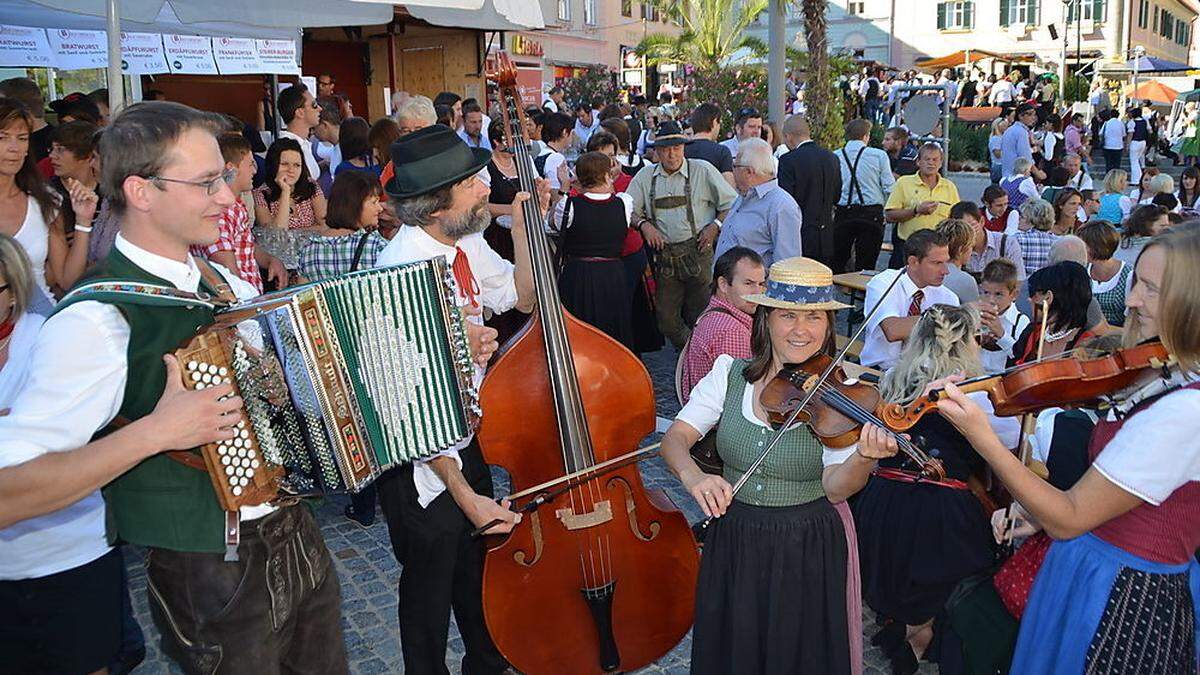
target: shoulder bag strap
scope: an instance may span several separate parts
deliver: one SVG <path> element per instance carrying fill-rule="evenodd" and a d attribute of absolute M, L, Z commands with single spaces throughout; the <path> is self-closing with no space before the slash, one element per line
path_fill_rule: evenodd
<path fill-rule="evenodd" d="M 365 246 L 371 234 L 371 231 L 364 231 L 357 244 L 353 258 L 350 265 L 349 272 L 354 272 L 358 270 L 362 254 L 365 248 Z"/>
<path fill-rule="evenodd" d="M 215 270 L 207 260 L 196 259 L 197 266 L 200 272 L 203 282 L 209 286 L 215 292 L 218 302 L 227 305 L 231 305 L 237 303 L 237 298 L 225 278 Z"/>

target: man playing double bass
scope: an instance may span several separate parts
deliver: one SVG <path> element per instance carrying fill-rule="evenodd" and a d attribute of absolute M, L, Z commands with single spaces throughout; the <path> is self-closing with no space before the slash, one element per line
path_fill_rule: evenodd
<path fill-rule="evenodd" d="M 447 673 L 445 654 L 451 608 L 465 644 L 464 673 L 500 673 L 509 668 L 487 632 L 482 609 L 482 569 L 485 550 L 482 542 L 471 537 L 472 529 L 499 519 L 489 533 L 509 532 L 521 517 L 493 500 L 493 484 L 475 437 L 440 455 L 387 472 L 378 482 L 379 495 L 396 557 L 403 567 L 399 583 L 399 625 L 405 671 L 411 673 Z M 409 134 L 393 144 L 390 152 L 396 174 L 384 187 L 403 226 L 380 255 L 376 266 L 387 266 L 443 256 L 452 267 L 459 302 L 477 323 L 481 323 L 480 310 L 485 307 L 498 314 L 514 308 L 529 314 L 536 304 L 522 205 L 529 194 L 519 193 L 514 203 L 512 231 L 515 263 L 508 262 L 491 249 L 480 232 L 491 222 L 487 208 L 488 188 L 475 177 L 491 158 L 490 150 L 469 147 L 447 126 L 437 125 Z M 476 351 L 476 385 L 482 380 L 482 366 L 496 349 L 496 331 L 489 328 L 485 348 Z"/>

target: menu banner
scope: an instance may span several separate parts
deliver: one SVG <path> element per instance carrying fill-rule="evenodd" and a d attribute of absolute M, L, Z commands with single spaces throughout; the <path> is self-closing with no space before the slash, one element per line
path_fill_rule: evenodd
<path fill-rule="evenodd" d="M 107 43 L 106 32 L 89 30 L 47 29 L 47 35 L 55 56 L 57 68 L 65 70 L 76 70 L 107 67 Z"/>
<path fill-rule="evenodd" d="M 0 24 L 0 67 L 54 67 L 56 63 L 44 29 Z"/>
<path fill-rule="evenodd" d="M 213 75 L 219 74 L 213 56 L 212 41 L 210 37 L 168 34 L 163 36 L 163 41 L 166 59 L 171 74 L 190 74 Z"/>
<path fill-rule="evenodd" d="M 212 39 L 213 52 L 218 70 L 222 75 L 259 74 L 265 72 L 254 39 L 250 38 L 234 38 L 222 37 Z"/>
<path fill-rule="evenodd" d="M 291 40 L 268 39 L 270 40 L 255 40 L 260 64 L 262 69 L 258 72 L 266 74 L 294 75 L 300 72 L 297 59 L 296 42 Z"/>
<path fill-rule="evenodd" d="M 121 40 L 122 58 L 122 71 L 127 74 L 159 74 L 169 72 L 164 51 L 162 36 L 156 33 L 122 32 Z"/>

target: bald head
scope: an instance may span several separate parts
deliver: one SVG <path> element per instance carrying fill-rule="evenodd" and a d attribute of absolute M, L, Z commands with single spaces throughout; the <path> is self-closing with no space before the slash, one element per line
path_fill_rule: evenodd
<path fill-rule="evenodd" d="M 795 148 L 801 143 L 811 139 L 811 129 L 808 121 L 803 115 L 793 115 L 785 121 L 782 131 L 785 142 L 789 148 Z"/>
<path fill-rule="evenodd" d="M 1047 264 L 1051 265 L 1064 261 L 1072 261 L 1087 266 L 1088 256 L 1086 244 L 1082 239 L 1074 235 L 1065 235 L 1056 239 L 1051 245 Z"/>

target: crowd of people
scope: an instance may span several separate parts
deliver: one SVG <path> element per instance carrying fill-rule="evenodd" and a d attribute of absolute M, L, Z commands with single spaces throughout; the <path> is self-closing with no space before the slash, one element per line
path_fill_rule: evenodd
<path fill-rule="evenodd" d="M 0 437 L 0 575 L 2 672 L 129 672 L 145 655 L 118 546 L 145 546 L 151 610 L 166 653 L 187 672 L 347 672 L 338 578 L 311 512 L 290 502 L 241 509 L 240 540 L 231 541 L 207 476 L 162 454 L 229 437 L 226 416 L 240 404 L 227 385 L 185 392 L 171 351 L 213 318 L 212 302 L 171 303 L 161 296 L 243 299 L 368 268 L 445 257 L 467 310 L 478 378 L 500 343 L 517 332 L 537 305 L 527 225 L 543 227 L 553 244 L 562 307 L 638 355 L 670 347 L 678 356 L 679 415 L 662 438 L 662 458 L 712 521 L 704 534 L 691 663 L 694 673 L 862 672 L 862 604 L 874 611 L 893 672 L 912 673 L 924 659 L 950 674 L 1011 667 L 1013 672 L 1195 673 L 1200 582 L 1199 394 L 1200 230 L 1184 221 L 1196 214 L 1200 171 L 1188 167 L 1179 183 L 1144 161 L 1157 122 L 1141 113 L 1059 116 L 1048 79 L 941 74 L 946 107 L 1001 106 L 989 146 L 993 180 L 979 201 L 962 200 L 937 143 L 919 142 L 890 111 L 912 76 L 869 69 L 841 83 L 849 115 L 842 147 L 823 148 L 803 112 L 804 85 L 789 76 L 790 115 L 775 126 L 753 107 L 732 111 L 733 129 L 720 128 L 724 111 L 715 102 L 567 100 L 559 86 L 521 112 L 529 145 L 518 148 L 497 100 L 397 94 L 391 114 L 373 121 L 356 116 L 331 76 L 266 93 L 253 123 L 153 98 L 110 116 L 100 92 L 53 101 L 54 126 L 37 83 L 21 77 L 0 82 Z M 522 519 L 495 496 L 477 440 L 395 470 L 354 496 L 345 516 L 367 526 L 383 513 L 400 572 L 398 633 L 408 673 L 444 673 L 451 611 L 465 643 L 464 672 L 509 672 L 483 621 L 481 592 L 484 546 L 470 531 L 488 524 L 502 534 Z M 904 437 L 868 420 L 855 444 L 837 446 L 805 425 L 775 430 L 759 395 L 785 368 L 834 352 L 850 306 L 840 300 L 834 276 L 859 269 L 868 273 L 859 359 L 885 402 L 906 406 L 936 389 L 945 395 Z M 1042 361 L 1157 341 L 1174 357 L 1099 409 L 1047 409 L 1030 426 L 997 414 L 988 392 L 963 393 L 954 383 Z M 960 601 L 1016 532 L 1025 543 L 984 586 L 1003 610 L 980 622 L 978 603 Z M 944 476 L 916 473 L 901 451 L 913 439 L 935 452 Z M 1025 444 L 1049 474 L 1047 483 L 1013 453 Z M 1001 482 L 1017 507 L 985 510 Z M 533 195 L 521 181 L 528 160 L 539 179 Z M 1098 155 L 1109 164 L 1101 182 L 1090 176 Z M 754 460 L 777 434 L 774 454 L 759 466 Z M 1113 164 L 1129 153 L 1131 174 Z M 737 495 L 731 487 L 756 466 Z"/>

